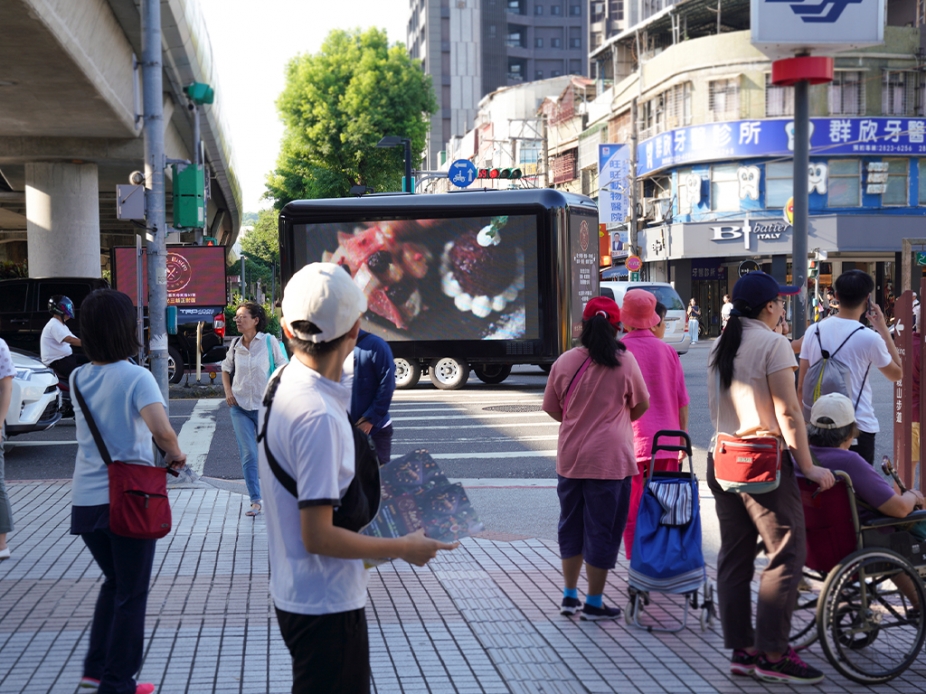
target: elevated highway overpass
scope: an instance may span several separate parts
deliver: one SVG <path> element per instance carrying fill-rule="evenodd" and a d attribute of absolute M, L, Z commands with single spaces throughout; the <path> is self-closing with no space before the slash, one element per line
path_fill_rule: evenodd
<path fill-rule="evenodd" d="M 116 184 L 127 184 L 130 172 L 145 169 L 141 116 L 142 103 L 142 30 L 139 0 L 1 0 L 0 5 L 0 261 L 28 262 L 30 276 L 99 275 L 108 265 L 108 249 L 116 245 L 134 245 L 140 225 L 116 219 Z M 194 81 L 207 83 L 216 90 L 215 105 L 201 107 L 200 123 L 211 197 L 208 203 L 206 233 L 230 248 L 241 224 L 241 194 L 234 170 L 230 141 L 221 117 L 222 92 L 212 59 L 209 37 L 197 0 L 161 0 L 162 23 L 165 151 L 168 158 L 193 160 L 193 120 L 182 87 Z M 170 240 L 195 241 L 193 232 L 186 232 Z M 169 224 L 172 200 L 168 178 L 167 207 Z"/>

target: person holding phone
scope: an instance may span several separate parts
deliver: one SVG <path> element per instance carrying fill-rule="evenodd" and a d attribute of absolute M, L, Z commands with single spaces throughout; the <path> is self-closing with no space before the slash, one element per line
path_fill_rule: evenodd
<path fill-rule="evenodd" d="M 691 340 L 691 345 L 697 344 L 699 332 L 699 320 L 701 316 L 701 310 L 696 301 L 695 298 L 691 298 L 689 305 L 686 311 L 688 320 L 689 333 Z"/>
<path fill-rule="evenodd" d="M 835 295 L 838 305 L 836 312 L 830 319 L 811 325 L 805 334 L 800 353 L 800 367 L 798 379 L 798 393 L 803 393 L 803 384 L 809 367 L 822 358 L 821 347 L 831 353 L 838 351 L 838 360 L 850 367 L 851 377 L 849 398 L 855 403 L 856 422 L 859 430 L 856 442 L 850 449 L 858 453 L 870 464 L 874 466 L 875 450 L 875 437 L 879 430 L 879 424 L 874 412 L 869 372 L 873 366 L 892 382 L 902 378 L 901 359 L 888 330 L 884 315 L 877 303 L 871 301 L 870 296 L 874 289 L 874 282 L 868 274 L 860 270 L 854 269 L 841 274 L 834 283 Z M 860 325 L 861 318 L 868 318 L 872 330 Z M 804 403 L 808 409 L 813 403 Z"/>

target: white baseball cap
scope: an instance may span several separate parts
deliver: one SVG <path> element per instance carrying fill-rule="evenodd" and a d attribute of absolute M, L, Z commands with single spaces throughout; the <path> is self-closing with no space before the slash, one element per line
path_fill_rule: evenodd
<path fill-rule="evenodd" d="M 299 338 L 313 343 L 328 342 L 346 334 L 367 309 L 367 301 L 363 292 L 354 282 L 349 272 L 337 264 L 317 262 L 305 266 L 294 274 L 286 286 L 281 304 L 283 316 L 293 333 Z M 316 326 L 320 332 L 314 333 L 294 329 L 293 322 L 308 321 Z"/>
<path fill-rule="evenodd" d="M 820 397 L 814 404 L 811 410 L 810 424 L 820 429 L 836 429 L 855 423 L 856 419 L 854 410 L 851 400 L 843 394 L 837 393 L 830 393 Z M 832 421 L 823 423 L 819 421 L 823 418 L 827 418 Z"/>

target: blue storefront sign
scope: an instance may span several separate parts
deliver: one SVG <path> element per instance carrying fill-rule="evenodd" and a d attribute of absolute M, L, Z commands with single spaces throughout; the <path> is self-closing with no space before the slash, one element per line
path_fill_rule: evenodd
<path fill-rule="evenodd" d="M 794 136 L 793 120 L 784 119 L 722 122 L 674 129 L 643 141 L 638 145 L 637 162 L 637 176 L 644 176 L 666 168 L 695 163 L 730 159 L 793 156 Z M 859 155 L 917 156 L 926 153 L 926 118 L 845 118 L 811 118 L 810 156 Z"/>
<path fill-rule="evenodd" d="M 598 196 L 599 214 L 599 223 L 624 223 L 629 213 L 630 185 L 630 147 L 623 145 L 599 145 L 599 192 Z"/>

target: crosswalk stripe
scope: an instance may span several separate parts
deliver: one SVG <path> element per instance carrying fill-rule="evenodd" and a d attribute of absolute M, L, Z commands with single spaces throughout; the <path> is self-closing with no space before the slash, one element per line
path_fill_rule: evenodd
<path fill-rule="evenodd" d="M 188 420 L 184 423 L 178 436 L 180 449 L 187 454 L 187 465 L 198 475 L 202 475 L 206 459 L 210 449 L 216 426 L 216 416 L 219 406 L 225 402 L 221 399 L 199 399 Z"/>

